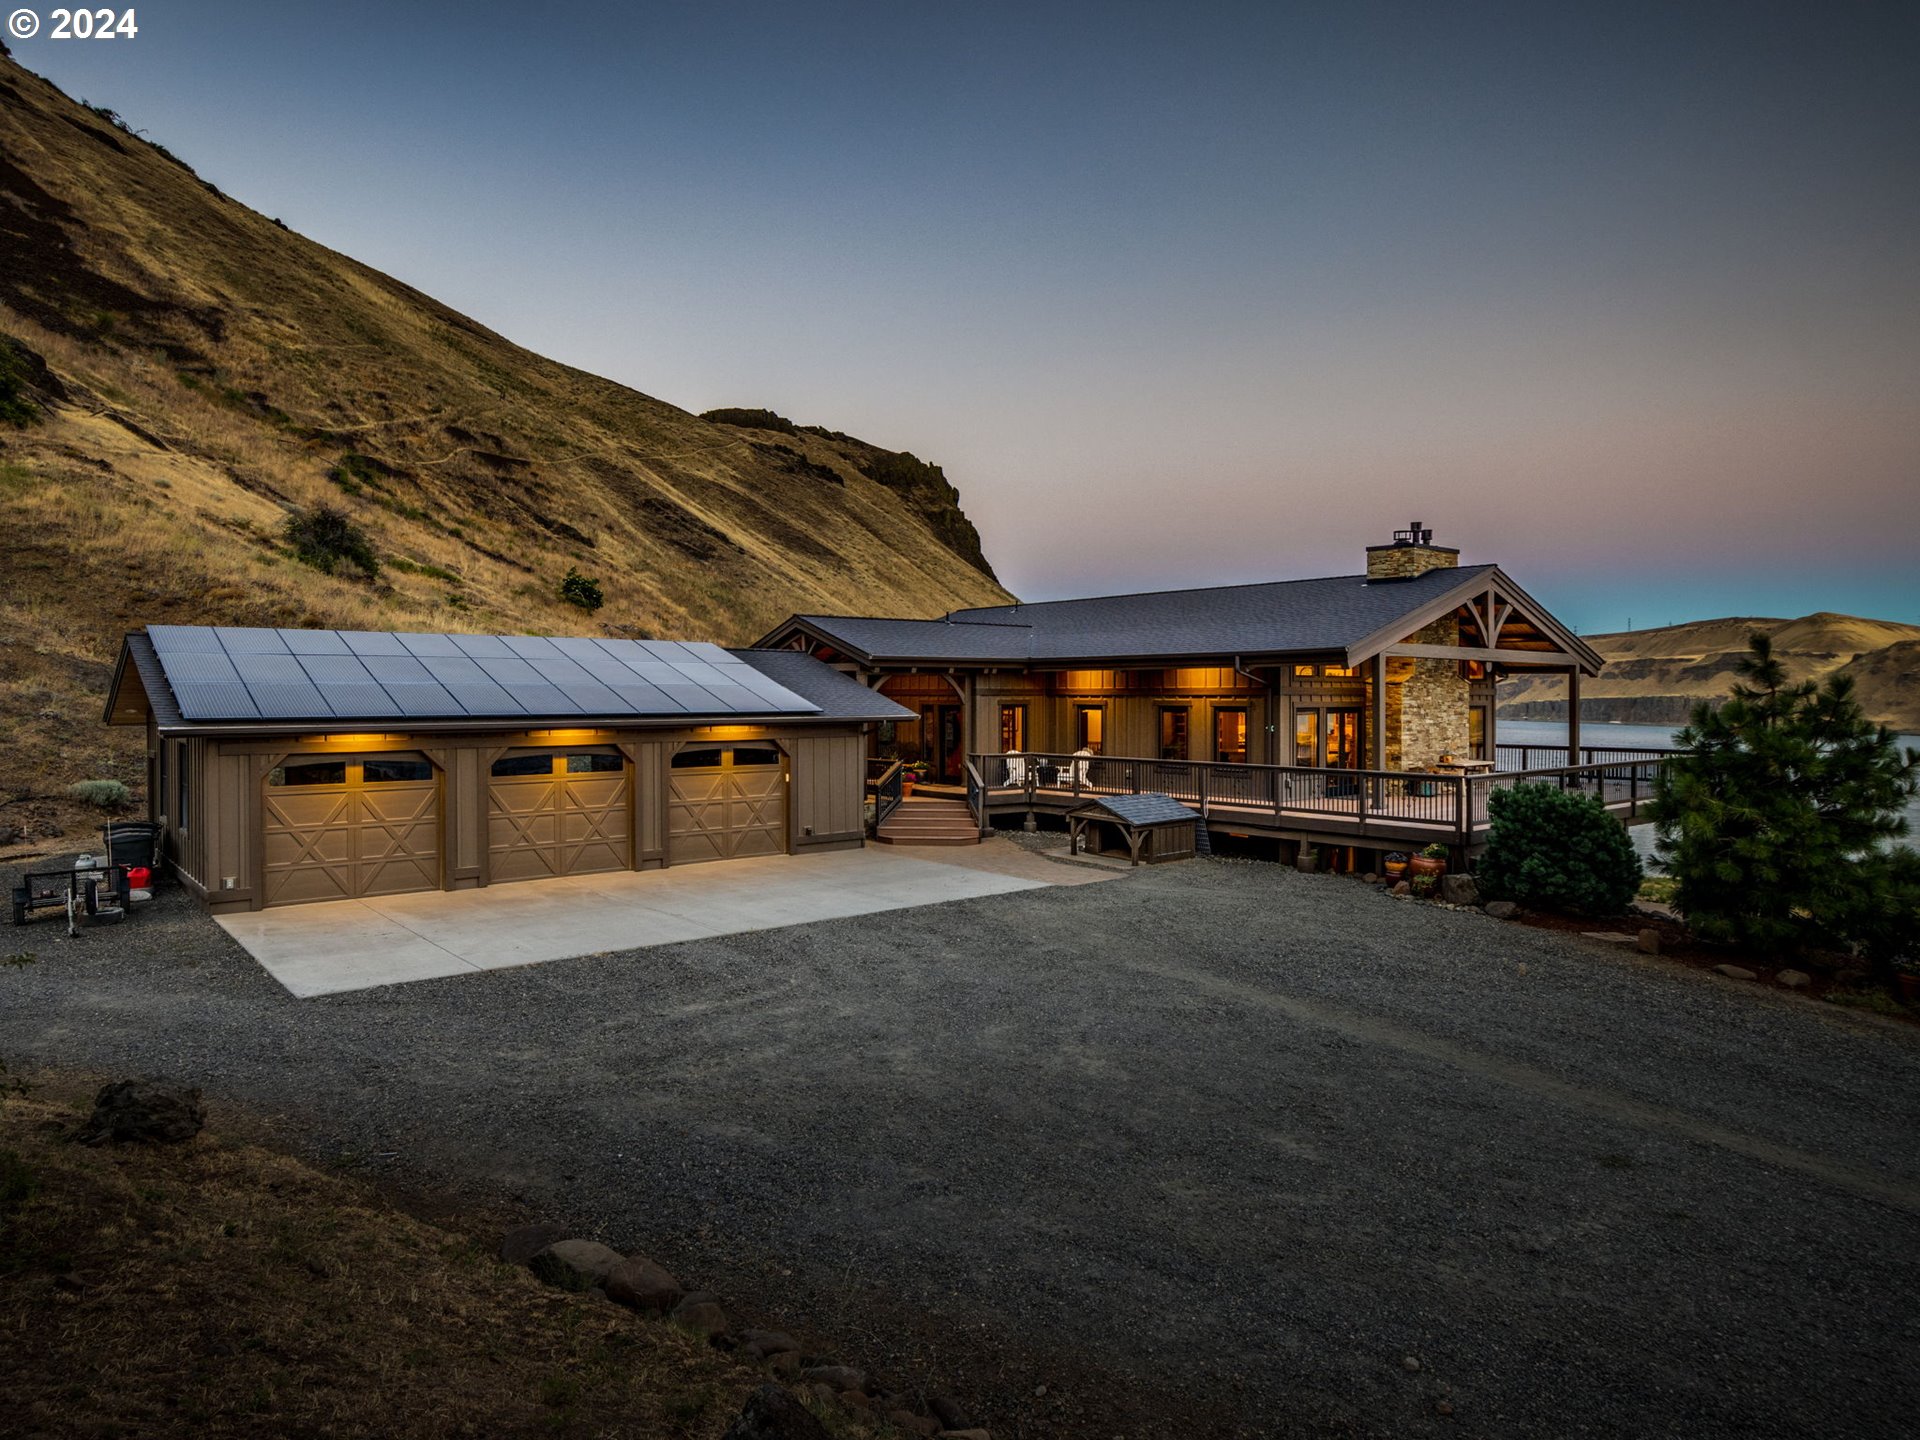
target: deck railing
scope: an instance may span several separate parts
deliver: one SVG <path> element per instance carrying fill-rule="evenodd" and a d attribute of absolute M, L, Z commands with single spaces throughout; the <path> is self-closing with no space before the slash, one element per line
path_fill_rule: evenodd
<path fill-rule="evenodd" d="M 1518 783 L 1552 783 L 1599 796 L 1609 809 L 1629 819 L 1652 794 L 1655 776 L 1667 752 L 1654 752 L 1578 765 L 1536 766 L 1468 775 L 1205 762 L 1030 752 L 1015 755 L 981 754 L 969 757 L 982 782 L 985 809 L 1073 803 L 1109 795 L 1156 792 L 1181 800 L 1215 825 L 1242 823 L 1280 829 L 1310 828 L 1316 821 L 1333 822 L 1362 841 L 1377 835 L 1383 843 L 1406 843 L 1423 836 L 1448 845 L 1469 846 L 1488 828 L 1487 798 L 1495 788 Z"/>
<path fill-rule="evenodd" d="M 1528 771 L 1566 766 L 1569 756 L 1569 746 L 1536 742 L 1499 742 L 1495 748 L 1496 766 L 1502 772 Z M 1663 759 L 1675 753 L 1672 749 L 1640 747 L 1581 745 L 1580 764 L 1591 764 Z"/>
<path fill-rule="evenodd" d="M 900 760 L 868 759 L 866 788 L 875 797 L 875 814 L 874 825 L 876 829 L 896 810 L 903 800 L 903 764 Z"/>

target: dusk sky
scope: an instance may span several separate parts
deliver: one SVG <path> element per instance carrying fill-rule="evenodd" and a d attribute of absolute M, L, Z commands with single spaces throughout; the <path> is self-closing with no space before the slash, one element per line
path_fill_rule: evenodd
<path fill-rule="evenodd" d="M 1583 631 L 1820 608 L 1920 621 L 1920 5 L 1156 5 L 187 3 L 141 3 L 133 41 L 14 41 L 14 57 L 77 96 L 112 107 L 246 204 L 425 290 L 524 345 L 690 409 L 760 405 L 943 463 L 1005 583 L 1024 598 L 1352 572 L 1364 547 L 1418 516 L 1469 562 L 1495 560 Z"/>

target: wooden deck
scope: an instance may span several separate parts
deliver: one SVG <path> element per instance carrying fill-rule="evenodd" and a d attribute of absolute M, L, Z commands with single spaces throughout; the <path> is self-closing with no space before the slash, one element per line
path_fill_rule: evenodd
<path fill-rule="evenodd" d="M 1377 849 L 1412 849 L 1438 842 L 1465 857 L 1484 845 L 1490 825 L 1486 801 L 1494 789 L 1519 783 L 1547 783 L 1597 796 L 1624 823 L 1633 823 L 1652 796 L 1655 776 L 1666 752 L 1611 752 L 1582 764 L 1503 769 L 1471 776 L 1156 760 L 1138 757 L 1084 757 L 1038 754 L 1024 756 L 976 755 L 970 760 L 985 818 L 1046 814 L 1063 816 L 1092 797 L 1153 791 L 1170 795 L 1191 807 L 1214 831 L 1299 842 Z M 1515 747 L 1499 758 L 1505 764 L 1536 758 Z"/>

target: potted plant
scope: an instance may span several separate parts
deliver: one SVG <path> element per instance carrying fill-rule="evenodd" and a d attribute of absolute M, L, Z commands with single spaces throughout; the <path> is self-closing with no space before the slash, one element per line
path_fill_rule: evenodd
<path fill-rule="evenodd" d="M 1410 857 L 1406 852 L 1387 852 L 1383 860 L 1383 869 L 1389 880 L 1397 881 L 1403 878 L 1408 868 Z"/>
<path fill-rule="evenodd" d="M 902 796 L 903 800 L 911 797 L 915 784 L 923 780 L 929 769 L 925 762 L 916 761 L 903 766 L 901 778 Z"/>
<path fill-rule="evenodd" d="M 1416 873 L 1410 883 L 1411 892 L 1414 897 L 1424 900 L 1430 900 L 1434 897 L 1438 883 L 1438 876 L 1426 873 Z"/>
<path fill-rule="evenodd" d="M 1417 883 L 1419 877 L 1430 877 L 1436 882 L 1447 870 L 1448 849 L 1444 844 L 1434 843 L 1426 847 L 1408 861 L 1407 870 L 1410 877 Z"/>

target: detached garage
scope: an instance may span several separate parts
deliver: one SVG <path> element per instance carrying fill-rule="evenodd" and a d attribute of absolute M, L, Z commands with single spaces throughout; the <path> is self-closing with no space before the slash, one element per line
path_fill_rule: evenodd
<path fill-rule="evenodd" d="M 248 909 L 858 846 L 864 842 L 866 726 L 912 714 L 818 661 L 794 652 L 738 651 L 696 642 L 157 626 L 126 637 L 108 703 L 108 723 L 143 725 L 148 735 L 149 805 L 175 875 L 214 909 Z"/>

